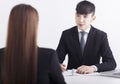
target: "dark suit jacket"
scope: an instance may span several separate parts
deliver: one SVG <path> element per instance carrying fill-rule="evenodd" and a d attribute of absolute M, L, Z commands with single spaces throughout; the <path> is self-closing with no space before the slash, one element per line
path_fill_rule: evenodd
<path fill-rule="evenodd" d="M 103 71 L 111 70 L 115 69 L 116 65 L 116 63 L 113 56 L 111 49 L 110 49 L 107 37 L 107 34 L 104 32 L 95 28 L 92 26 L 91 25 L 91 29 L 88 35 L 87 41 L 85 47 L 84 52 L 82 57 L 82 55 L 80 45 L 78 33 L 77 26 L 75 26 L 71 28 L 64 31 L 63 32 L 58 46 L 57 51 L 60 63 L 62 63 L 64 60 L 67 53 L 68 55 L 68 64 L 67 68 L 70 69 L 75 68 L 75 69 L 80 66 L 83 65 L 94 65 L 98 68 L 98 72 Z M 100 63 L 100 60 L 102 56 L 102 63 Z"/>
<path fill-rule="evenodd" d="M 37 84 L 66 84 L 63 77 L 60 67 L 59 62 L 57 58 L 57 55 L 55 51 L 51 49 L 43 48 L 39 48 L 38 51 L 38 79 Z M 0 59 L 3 53 L 3 49 L 0 49 Z M 1 62 L 0 64 L 1 66 Z M 0 77 L 1 79 L 1 75 Z"/>

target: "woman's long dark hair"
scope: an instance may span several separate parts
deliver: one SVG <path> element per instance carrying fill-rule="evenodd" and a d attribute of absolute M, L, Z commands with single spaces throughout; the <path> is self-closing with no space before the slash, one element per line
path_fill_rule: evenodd
<path fill-rule="evenodd" d="M 14 6 L 10 13 L 8 27 L 8 31 L 7 42 L 6 47 L 4 52 L 2 68 L 2 78 L 3 84 L 35 84 L 35 83 L 37 79 L 37 55 L 38 57 L 37 48 L 37 36 L 38 18 L 38 11 L 37 13 L 36 9 L 29 5 L 25 4 L 21 4 Z"/>

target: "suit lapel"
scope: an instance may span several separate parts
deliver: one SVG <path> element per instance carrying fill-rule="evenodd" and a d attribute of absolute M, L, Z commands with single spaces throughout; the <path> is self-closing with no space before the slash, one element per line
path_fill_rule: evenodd
<path fill-rule="evenodd" d="M 91 27 L 90 31 L 88 35 L 88 36 L 84 50 L 84 57 L 87 53 L 88 52 L 90 51 L 92 47 L 89 46 L 94 45 L 94 41 L 96 32 L 95 31 L 93 27 Z"/>
<path fill-rule="evenodd" d="M 78 58 L 82 59 L 81 58 L 82 56 L 81 47 L 80 46 L 82 45 L 80 45 L 78 33 L 77 26 L 75 26 L 75 27 L 72 34 L 73 38 L 73 42 L 75 46 L 75 50 L 77 51 L 78 55 L 77 54 Z"/>

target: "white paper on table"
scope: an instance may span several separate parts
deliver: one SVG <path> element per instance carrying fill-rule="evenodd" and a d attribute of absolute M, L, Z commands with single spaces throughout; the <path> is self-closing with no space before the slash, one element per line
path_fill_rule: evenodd
<path fill-rule="evenodd" d="M 73 76 L 86 75 L 99 75 L 101 74 L 97 72 L 88 74 L 80 74 L 76 73 L 76 69 L 70 69 L 72 70 L 68 70 L 64 72 L 63 73 L 64 76 Z"/>
<path fill-rule="evenodd" d="M 68 70 L 64 72 L 63 73 L 64 76 L 72 76 L 81 75 L 77 73 L 76 74 L 76 69 L 70 69 L 72 70 Z"/>

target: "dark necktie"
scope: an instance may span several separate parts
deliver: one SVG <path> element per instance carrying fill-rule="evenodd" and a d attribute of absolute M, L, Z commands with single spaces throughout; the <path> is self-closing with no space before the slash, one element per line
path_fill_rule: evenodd
<path fill-rule="evenodd" d="M 81 47 L 82 53 L 83 55 L 85 45 L 85 41 L 84 37 L 86 32 L 83 31 L 79 33 L 81 33 Z"/>

